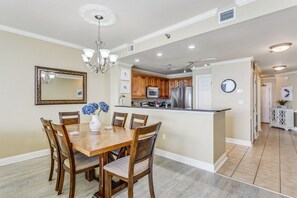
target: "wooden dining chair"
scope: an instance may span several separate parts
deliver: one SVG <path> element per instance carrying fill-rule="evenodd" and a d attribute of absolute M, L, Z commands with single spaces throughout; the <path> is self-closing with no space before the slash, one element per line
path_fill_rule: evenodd
<path fill-rule="evenodd" d="M 142 126 L 146 126 L 147 121 L 148 119 L 148 115 L 134 114 L 134 112 L 131 116 L 130 123 L 130 129 L 135 129 Z"/>
<path fill-rule="evenodd" d="M 49 179 L 47 180 L 51 181 L 52 179 L 55 164 L 55 160 L 57 164 L 57 174 L 56 185 L 55 190 L 58 191 L 59 184 L 60 178 L 60 165 L 61 167 L 60 153 L 57 141 L 54 134 L 51 124 L 51 121 L 43 118 L 40 118 L 41 121 L 43 126 L 43 130 L 45 133 L 47 137 L 49 143 L 50 151 L 50 158 L 51 162 L 50 163 L 50 170 Z"/>
<path fill-rule="evenodd" d="M 125 127 L 126 120 L 128 115 L 128 113 L 126 113 L 114 112 L 112 122 L 111 126 L 112 124 L 112 126 Z"/>
<path fill-rule="evenodd" d="M 148 115 L 136 114 L 133 113 L 131 116 L 130 123 L 130 129 L 135 129 L 142 126 L 146 126 L 146 124 L 148 119 Z M 115 158 L 118 159 L 122 157 L 127 156 L 129 152 L 129 146 L 127 147 L 123 147 L 123 148 L 112 151 L 112 154 L 117 157 Z"/>
<path fill-rule="evenodd" d="M 105 198 L 111 197 L 111 181 L 112 177 L 116 177 L 128 183 L 128 197 L 133 198 L 133 183 L 148 174 L 149 183 L 150 195 L 153 198 L 155 197 L 154 191 L 153 180 L 153 156 L 157 137 L 161 126 L 161 121 L 159 123 L 152 125 L 144 127 L 140 127 L 135 130 L 133 137 L 131 148 L 130 156 L 127 156 L 114 161 L 104 166 Z"/>
<path fill-rule="evenodd" d="M 80 122 L 80 113 L 79 111 L 76 111 L 72 112 L 59 112 L 59 117 L 60 123 L 66 125 L 75 124 L 79 124 Z"/>
<path fill-rule="evenodd" d="M 60 179 L 58 191 L 58 195 L 62 193 L 63 185 L 64 181 L 65 171 L 69 173 L 70 177 L 70 187 L 69 198 L 73 198 L 75 193 L 76 174 L 77 174 L 91 170 L 99 166 L 99 157 L 96 156 L 92 157 L 88 157 L 81 153 L 75 154 L 74 156 L 73 152 L 72 145 L 69 138 L 65 125 L 62 124 L 62 125 L 51 123 L 55 137 L 56 137 L 60 151 L 61 166 Z"/>

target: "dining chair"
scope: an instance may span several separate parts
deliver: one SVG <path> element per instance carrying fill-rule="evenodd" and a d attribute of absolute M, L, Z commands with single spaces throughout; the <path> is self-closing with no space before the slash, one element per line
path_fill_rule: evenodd
<path fill-rule="evenodd" d="M 148 115 L 136 114 L 133 113 L 131 116 L 130 123 L 130 129 L 135 129 L 142 126 L 146 126 L 147 121 L 148 119 Z"/>
<path fill-rule="evenodd" d="M 126 113 L 114 112 L 112 120 L 112 126 L 125 127 L 126 119 L 127 119 L 128 113 Z"/>
<path fill-rule="evenodd" d="M 80 122 L 80 113 L 79 111 L 76 111 L 72 112 L 59 112 L 59 117 L 60 123 L 66 125 L 75 124 L 79 124 Z"/>
<path fill-rule="evenodd" d="M 153 125 L 141 127 L 137 128 L 134 133 L 132 142 L 130 155 L 116 160 L 104 166 L 104 186 L 105 197 L 107 198 L 111 197 L 111 183 L 112 177 L 116 177 L 128 183 L 128 197 L 131 198 L 133 197 L 133 183 L 148 174 L 150 197 L 155 198 L 153 180 L 153 164 L 154 150 L 156 142 L 157 137 L 161 126 L 161 122 Z"/>
<path fill-rule="evenodd" d="M 79 173 L 88 171 L 98 167 L 99 165 L 99 157 L 96 156 L 92 157 L 88 157 L 81 153 L 76 154 L 74 155 L 73 153 L 72 144 L 70 141 L 67 130 L 66 129 L 64 124 L 60 125 L 61 124 L 57 124 L 51 123 L 55 137 L 56 137 L 60 151 L 61 166 L 60 179 L 58 191 L 58 195 L 62 193 L 63 185 L 64 181 L 65 171 L 69 173 L 70 177 L 70 187 L 69 198 L 73 198 L 75 194 L 75 192 L 76 174 L 80 174 Z"/>
<path fill-rule="evenodd" d="M 51 121 L 43 118 L 40 118 L 41 121 L 43 126 L 43 130 L 45 133 L 47 137 L 49 143 L 50 151 L 50 161 L 51 159 L 50 166 L 50 170 L 49 179 L 47 180 L 51 181 L 52 179 L 55 164 L 55 160 L 57 164 L 57 174 L 56 185 L 55 190 L 58 191 L 60 176 L 60 168 L 61 164 L 60 157 L 60 153 L 57 141 L 54 134 L 51 124 Z"/>

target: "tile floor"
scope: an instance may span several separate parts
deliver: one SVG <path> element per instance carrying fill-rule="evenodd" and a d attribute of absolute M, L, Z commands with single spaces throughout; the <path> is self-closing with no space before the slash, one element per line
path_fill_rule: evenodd
<path fill-rule="evenodd" d="M 262 130 L 258 138 L 254 143 L 254 147 L 249 147 L 228 143 L 226 145 L 226 151 L 228 154 L 228 159 L 224 165 L 219 169 L 217 173 L 226 176 L 233 178 L 252 184 L 293 197 L 297 197 L 297 132 L 290 132 L 275 128 L 270 128 L 268 124 L 262 124 Z"/>

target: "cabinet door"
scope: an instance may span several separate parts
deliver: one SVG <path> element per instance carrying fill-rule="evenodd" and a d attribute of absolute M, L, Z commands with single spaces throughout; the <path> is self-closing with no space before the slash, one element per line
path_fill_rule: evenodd
<path fill-rule="evenodd" d="M 152 77 L 147 77 L 147 86 L 154 86 L 154 78 Z"/>
<path fill-rule="evenodd" d="M 165 98 L 169 98 L 169 80 L 165 79 L 167 80 L 164 80 L 164 96 Z"/>
<path fill-rule="evenodd" d="M 137 98 L 138 88 L 139 90 L 138 81 L 138 76 L 133 75 L 132 78 L 132 86 L 131 84 L 132 88 L 132 98 Z"/>
<path fill-rule="evenodd" d="M 146 98 L 146 77 L 142 76 L 141 76 L 138 82 L 139 82 L 140 91 L 139 96 L 140 94 L 140 98 Z"/>
<path fill-rule="evenodd" d="M 146 96 L 146 78 L 142 76 L 132 76 L 132 98 L 145 98 Z"/>

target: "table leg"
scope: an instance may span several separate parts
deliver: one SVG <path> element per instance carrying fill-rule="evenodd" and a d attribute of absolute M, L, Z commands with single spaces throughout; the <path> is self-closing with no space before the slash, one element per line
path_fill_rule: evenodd
<path fill-rule="evenodd" d="M 104 197 L 104 173 L 103 168 L 106 163 L 107 163 L 106 158 L 106 154 L 104 153 L 100 155 L 99 156 L 99 191 L 94 194 L 93 197 Z"/>

